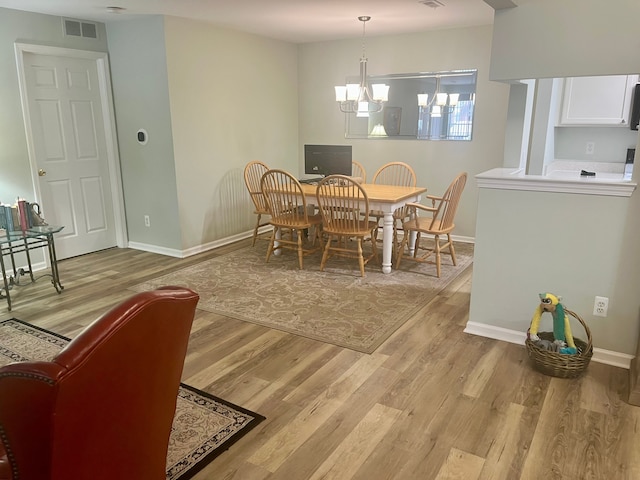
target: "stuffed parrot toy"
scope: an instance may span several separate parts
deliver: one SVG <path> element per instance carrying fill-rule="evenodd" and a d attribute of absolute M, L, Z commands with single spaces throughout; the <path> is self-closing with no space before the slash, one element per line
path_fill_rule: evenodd
<path fill-rule="evenodd" d="M 572 334 L 568 316 L 565 311 L 563 306 L 560 302 L 561 298 L 550 293 L 541 293 L 539 296 L 541 301 L 533 316 L 528 334 L 530 339 L 535 342 L 540 340 L 537 334 L 541 317 L 544 312 L 548 312 L 552 314 L 553 320 L 553 328 L 554 342 L 558 347 L 559 352 L 565 354 L 576 354 L 577 351 Z"/>

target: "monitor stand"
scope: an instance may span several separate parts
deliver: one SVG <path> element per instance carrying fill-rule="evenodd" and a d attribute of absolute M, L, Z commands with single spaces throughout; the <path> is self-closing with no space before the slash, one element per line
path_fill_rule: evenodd
<path fill-rule="evenodd" d="M 319 177 L 298 179 L 299 183 L 304 184 L 316 184 L 325 177 L 323 176 L 317 176 Z"/>

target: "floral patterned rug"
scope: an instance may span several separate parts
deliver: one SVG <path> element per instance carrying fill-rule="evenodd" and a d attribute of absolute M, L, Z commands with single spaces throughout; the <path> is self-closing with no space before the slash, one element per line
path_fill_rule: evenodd
<path fill-rule="evenodd" d="M 246 247 L 171 273 L 147 281 L 131 288 L 136 292 L 151 290 L 163 285 L 175 285 L 188 287 L 200 294 L 199 309 L 299 335 L 366 353 L 371 353 L 408 319 L 431 300 L 473 262 L 473 244 L 455 243 L 457 266 L 453 266 L 449 255 L 443 255 L 441 277 L 437 279 L 434 264 L 403 260 L 399 269 L 387 274 L 382 273 L 379 265 L 371 262 L 365 267 L 366 276 L 361 278 L 357 260 L 335 257 L 329 259 L 324 272 L 319 271 L 321 252 L 304 258 L 304 269 L 299 270 L 296 252 L 288 250 L 277 256 L 271 256 L 269 263 L 265 262 L 266 242 L 260 242 L 254 247 Z"/>
<path fill-rule="evenodd" d="M 170 437 L 167 460 L 167 480 L 185 480 L 191 477 L 261 421 L 264 417 L 201 391 L 185 384 L 180 385 L 176 410 Z M 67 338 L 15 319 L 0 322 L 0 366 L 15 362 L 32 361 L 50 361 L 69 342 Z"/>

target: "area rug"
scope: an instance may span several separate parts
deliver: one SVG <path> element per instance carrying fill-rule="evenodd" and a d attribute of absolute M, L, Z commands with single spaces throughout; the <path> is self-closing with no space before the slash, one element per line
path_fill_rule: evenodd
<path fill-rule="evenodd" d="M 372 263 L 367 264 L 365 277 L 361 277 L 357 260 L 335 257 L 329 259 L 324 272 L 319 271 L 321 252 L 304 258 L 304 270 L 299 270 L 296 252 L 286 251 L 278 256 L 271 256 L 269 263 L 265 262 L 265 241 L 253 247 L 246 247 L 165 275 L 147 281 L 130 288 L 137 292 L 151 290 L 164 285 L 186 286 L 201 295 L 197 308 L 370 354 L 408 319 L 429 302 L 472 262 L 473 248 L 471 244 L 456 244 L 457 266 L 453 266 L 449 255 L 443 255 L 441 278 L 436 277 L 435 265 L 407 260 L 402 262 L 399 269 L 387 274 L 382 274 L 380 265 Z"/>
<path fill-rule="evenodd" d="M 194 388 L 185 384 L 181 384 L 178 392 L 176 412 L 171 432 L 167 460 L 167 470 L 166 479 L 171 480 L 188 480 L 217 456 L 226 450 L 262 420 L 262 416 Z M 32 361 L 50 361 L 69 342 L 68 338 L 15 319 L 0 321 L 0 366 L 13 362 Z"/>

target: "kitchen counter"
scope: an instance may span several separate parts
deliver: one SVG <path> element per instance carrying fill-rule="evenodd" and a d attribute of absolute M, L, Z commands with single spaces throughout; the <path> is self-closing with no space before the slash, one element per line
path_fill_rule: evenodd
<path fill-rule="evenodd" d="M 526 175 L 523 170 L 515 168 L 496 168 L 479 174 L 475 176 L 479 188 L 549 192 L 630 197 L 638 184 L 632 180 L 624 180 L 622 174 L 610 173 L 596 173 L 596 177 L 580 176 L 578 172 L 557 170 L 547 175 Z"/>

